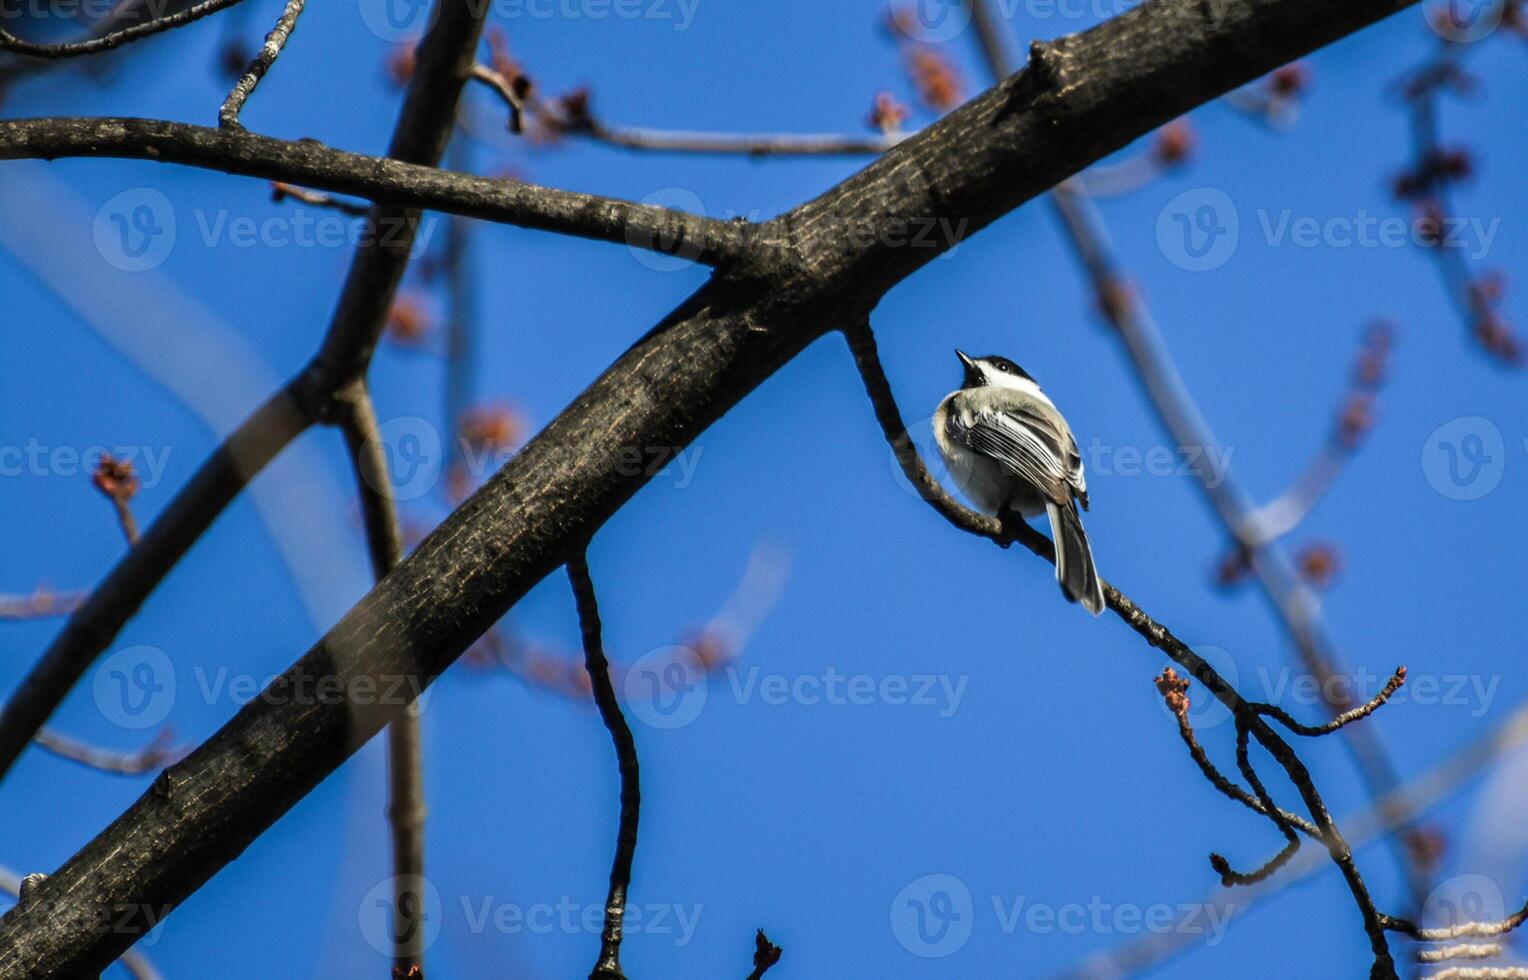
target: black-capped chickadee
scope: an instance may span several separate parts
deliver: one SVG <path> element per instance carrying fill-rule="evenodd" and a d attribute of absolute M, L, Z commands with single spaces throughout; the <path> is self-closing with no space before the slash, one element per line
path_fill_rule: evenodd
<path fill-rule="evenodd" d="M 1083 464 L 1067 421 L 1030 375 L 1011 361 L 999 356 L 972 358 L 959 350 L 955 351 L 965 368 L 963 386 L 943 399 L 932 420 L 936 442 L 954 480 L 977 507 L 999 518 L 1010 512 L 1029 518 L 1047 512 L 1056 549 L 1056 576 L 1064 594 L 1098 616 L 1105 601 L 1076 503 L 1089 507 Z"/>

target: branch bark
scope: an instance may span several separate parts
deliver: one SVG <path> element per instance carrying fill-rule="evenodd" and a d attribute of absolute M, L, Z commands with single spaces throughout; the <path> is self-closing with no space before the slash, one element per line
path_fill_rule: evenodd
<path fill-rule="evenodd" d="M 493 179 L 439 169 L 390 152 L 388 159 L 334 149 L 314 140 L 287 141 L 234 128 L 217 129 L 170 121 L 129 118 L 65 117 L 0 121 L 0 159 L 99 157 L 141 159 L 184 165 L 349 194 L 384 204 L 458 214 L 512 225 L 660 251 L 682 250 L 711 265 L 740 250 L 747 226 L 653 206 L 534 185 L 511 179 Z"/>
<path fill-rule="evenodd" d="M 533 585 L 563 563 L 647 480 L 625 455 L 681 448 L 825 330 L 861 321 L 888 288 L 978 229 L 1114 150 L 1201 103 L 1408 5 L 1408 0 L 1361 0 L 1334 7 L 1320 0 L 1164 1 L 1140 6 L 1087 32 L 1032 47 L 1029 66 L 821 196 L 760 227 L 747 250 L 639 341 L 519 454 L 454 513 L 313 648 L 188 759 L 164 772 L 145 795 L 0 922 L 0 975 L 36 976 L 100 970 L 149 925 L 144 909 L 162 915 L 188 896 L 390 720 Z M 1166 642 L 1158 626 L 1110 590 L 1126 621 L 1155 645 Z M 907 223 L 933 220 L 959 232 L 914 246 Z M 355 692 L 364 684 L 372 691 L 402 691 L 399 699 L 326 696 L 323 692 Z M 99 928 L 103 909 L 128 917 L 110 932 Z"/>

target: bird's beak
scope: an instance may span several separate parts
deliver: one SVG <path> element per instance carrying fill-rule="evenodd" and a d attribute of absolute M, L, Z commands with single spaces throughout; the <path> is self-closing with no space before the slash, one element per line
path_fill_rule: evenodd
<path fill-rule="evenodd" d="M 963 365 L 968 370 L 974 370 L 976 366 L 974 360 L 962 351 L 956 348 L 955 353 Z"/>

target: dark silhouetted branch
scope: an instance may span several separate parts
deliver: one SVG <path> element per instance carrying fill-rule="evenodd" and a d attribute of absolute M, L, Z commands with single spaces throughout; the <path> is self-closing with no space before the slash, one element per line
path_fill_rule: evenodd
<path fill-rule="evenodd" d="M 237 4 L 242 0 L 206 0 L 193 6 L 159 18 L 82 41 L 57 44 L 39 44 L 26 41 L 0 28 L 0 50 L 38 58 L 57 59 L 100 53 L 149 36 L 178 28 Z"/>
<path fill-rule="evenodd" d="M 215 129 L 155 120 L 98 118 L 55 118 L 0 121 L 0 159 L 79 157 L 139 158 L 199 167 L 363 197 L 382 205 L 433 210 L 663 252 L 677 252 L 711 265 L 739 252 L 748 227 L 664 208 L 522 183 L 450 172 L 412 162 L 394 152 L 386 159 L 332 149 L 312 140 L 286 141 L 231 128 Z"/>
<path fill-rule="evenodd" d="M 640 809 L 639 763 L 633 735 L 618 703 L 602 641 L 602 630 L 596 595 L 584 552 L 569 558 L 566 568 L 576 603 L 583 642 L 585 661 L 596 705 L 615 746 L 620 777 L 620 802 L 617 841 L 611 871 L 599 957 L 589 980 L 624 980 L 619 957 L 632 864 L 637 844 Z"/>
<path fill-rule="evenodd" d="M 240 128 L 239 115 L 252 93 L 279 56 L 286 44 L 305 6 L 305 0 L 287 0 L 283 12 L 274 28 L 267 36 L 260 49 L 221 106 L 219 112 L 219 126 Z"/>

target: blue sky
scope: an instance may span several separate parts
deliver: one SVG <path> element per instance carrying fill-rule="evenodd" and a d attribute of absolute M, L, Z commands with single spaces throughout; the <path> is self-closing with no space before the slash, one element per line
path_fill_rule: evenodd
<path fill-rule="evenodd" d="M 716 616 L 759 555 L 788 571 L 735 665 L 716 676 L 684 725 L 634 707 L 645 803 L 624 963 L 634 977 L 743 975 L 758 926 L 786 949 L 780 976 L 1047 976 L 1155 928 L 1191 931 L 1189 950 L 1157 976 L 1353 976 L 1369 962 L 1357 912 L 1330 869 L 1214 926 L 1210 850 L 1250 867 L 1279 846 L 1274 828 L 1214 793 L 1191 764 L 1150 682 L 1164 661 L 1110 615 L 1094 621 L 1060 598 L 1047 565 L 955 532 L 900 484 L 840 337 L 827 336 L 765 384 L 611 521 L 590 550 L 613 660 L 632 665 Z M 1409 155 L 1406 118 L 1390 83 L 1437 44 L 1416 10 L 1317 54 L 1297 127 L 1276 134 L 1218 103 L 1193 113 L 1199 146 L 1193 163 L 1103 207 L 1118 249 L 1241 482 L 1262 500 L 1278 495 L 1323 443 L 1366 323 L 1388 316 L 1398 335 L 1374 433 L 1292 544 L 1334 541 L 1344 565 L 1323 606 L 1344 663 L 1372 693 L 1399 662 L 1413 673 L 1409 695 L 1371 720 L 1405 774 L 1419 774 L 1503 721 L 1528 695 L 1520 660 L 1528 441 L 1521 375 L 1496 364 L 1466 338 L 1428 253 L 1403 242 L 1343 243 L 1341 230 L 1408 216 L 1388 186 Z M 133 448 L 143 462 L 138 519 L 150 521 L 227 430 L 314 351 L 351 253 L 346 244 L 240 243 L 240 218 L 291 234 L 300 211 L 253 180 L 141 162 L 77 160 L 0 166 L 0 294 L 6 298 L 0 446 L 37 451 L 0 477 L 2 592 L 88 587 L 122 554 L 112 512 L 71 457 L 97 446 Z M 1193 645 L 1211 648 L 1247 692 L 1316 718 L 1279 624 L 1253 591 L 1218 592 L 1210 576 L 1225 539 L 1190 477 L 1129 461 L 1172 452 L 1043 201 L 1016 211 L 891 291 L 874 316 L 888 373 L 909 423 L 921 425 L 960 375 L 950 348 L 1008 354 L 1043 382 L 1089 450 L 1090 531 L 1101 573 Z M 594 712 L 509 675 L 456 667 L 427 700 L 428 877 L 441 903 L 428 959 L 433 976 L 567 977 L 589 969 L 614 832 L 616 780 L 610 743 Z M 910 98 L 881 3 L 640 4 L 501 2 L 492 18 L 545 90 L 589 86 L 600 118 L 629 125 L 748 131 L 859 131 L 876 91 Z M 310 432 L 219 520 L 107 652 L 162 651 L 176 683 L 163 715 L 182 742 L 197 744 L 232 716 L 245 688 L 283 669 L 367 590 L 369 574 L 337 434 Z M 374 888 L 388 876 L 381 741 L 366 748 L 174 914 L 146 949 L 168 976 L 379 976 Z M 475 394 L 543 424 L 706 276 L 617 247 L 486 225 L 474 235 L 481 354 Z M 470 168 L 611 196 L 691 201 L 712 215 L 768 217 L 818 193 L 862 165 L 850 159 L 760 161 L 635 155 L 583 144 L 527 149 L 496 133 L 494 104 L 474 91 L 485 136 L 464 150 Z M 381 153 L 398 107 L 371 7 L 315 4 L 243 116 L 255 131 Z M 251 1 L 114 61 L 21 83 L 0 104 L 6 117 L 133 114 L 212 124 L 227 85 L 216 64 L 225 39 L 257 40 L 280 4 Z M 1496 36 L 1471 55 L 1481 86 L 1445 108 L 1445 135 L 1473 149 L 1478 175 L 1455 195 L 1486 268 L 1528 269 L 1523 187 L 1510 176 L 1528 141 L 1509 113 L 1525 67 L 1521 39 Z M 32 750 L 1 787 L 0 863 L 22 872 L 54 869 L 145 789 L 149 778 L 106 777 Z M 1448 842 L 1439 892 L 1520 905 L 1528 843 L 1510 818 L 1527 788 L 1518 757 L 1428 812 Z M 442 400 L 439 359 L 386 346 L 373 369 L 380 414 L 399 434 L 439 432 Z M 1170 204 L 1219 191 L 1239 219 L 1234 251 L 1213 269 L 1184 269 L 1157 231 Z M 100 227 L 154 190 L 170 203 L 174 243 L 153 269 L 124 272 Z M 126 728 L 92 673 L 54 719 L 61 732 L 129 751 L 157 730 Z M 552 576 L 509 615 L 516 636 L 572 652 L 578 632 L 564 577 Z M 1367 800 L 1346 750 L 1331 741 L 1300 746 L 1337 816 L 1361 812 Z M 1086 27 L 1094 9 L 1010 3 L 1009 27 L 1020 42 Z M 0 689 L 13 687 L 60 623 L 4 623 Z M 1360 864 L 1387 910 L 1405 912 L 1392 850 L 1366 846 Z M 1448 481 L 1443 441 L 1470 452 L 1474 434 L 1490 458 L 1466 488 Z M 974 90 L 983 75 L 968 31 L 944 46 Z M 1203 743 L 1229 768 L 1233 734 L 1212 712 L 1201 719 Z M 438 486 L 404 504 L 408 519 L 428 525 L 448 508 Z M 1265 764 L 1272 791 L 1292 803 L 1294 791 Z"/>

